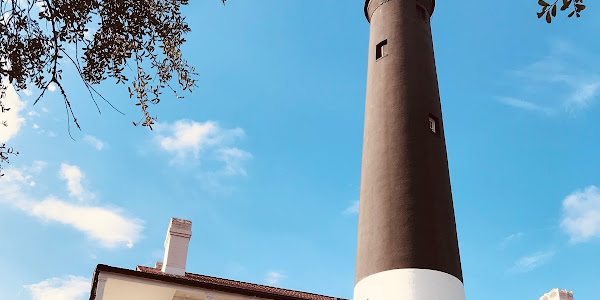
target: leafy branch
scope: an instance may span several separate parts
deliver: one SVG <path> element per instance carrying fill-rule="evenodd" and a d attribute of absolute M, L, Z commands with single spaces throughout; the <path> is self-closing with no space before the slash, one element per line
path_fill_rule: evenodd
<path fill-rule="evenodd" d="M 93 87 L 111 77 L 120 85 L 129 81 L 125 69 L 134 61 L 138 69 L 133 72 L 130 84 L 130 98 L 135 94 L 142 113 L 142 120 L 133 124 L 150 127 L 156 117 L 151 117 L 147 103 L 159 104 L 162 89 L 167 88 L 175 93 L 177 98 L 182 98 L 176 89 L 192 90 L 195 85 L 195 71 L 182 56 L 181 47 L 185 41 L 183 37 L 190 29 L 180 11 L 181 6 L 187 5 L 189 0 L 0 0 L 0 14 L 5 17 L 0 21 L 0 77 L 5 78 L 18 90 L 26 89 L 31 84 L 41 91 L 33 104 L 39 102 L 51 85 L 56 86 L 63 99 L 68 117 L 81 130 L 80 125 L 63 84 L 61 63 L 70 62 L 75 68 L 97 109 L 101 112 L 95 97 L 100 97 L 112 107 L 117 109 Z M 93 35 L 89 30 L 96 21 L 99 28 Z M 75 54 L 69 54 L 66 46 L 75 46 Z M 172 81 L 177 82 L 178 88 L 173 87 Z"/>
<path fill-rule="evenodd" d="M 37 104 L 51 87 L 56 87 L 62 97 L 67 115 L 67 129 L 71 137 L 71 121 L 81 131 L 80 124 L 64 85 L 62 70 L 65 62 L 74 66 L 99 113 L 100 107 L 95 99 L 101 99 L 122 114 L 111 102 L 101 95 L 95 86 L 113 77 L 118 85 L 129 83 L 130 98 L 135 98 L 142 114 L 141 119 L 133 124 L 151 128 L 156 118 L 150 113 L 149 104 L 159 104 L 165 87 L 181 99 L 180 91 L 191 91 L 196 85 L 194 68 L 184 59 L 181 48 L 186 41 L 183 37 L 190 29 L 180 11 L 181 7 L 188 4 L 188 0 L 0 0 L 0 114 L 9 110 L 2 102 L 5 96 L 5 82 L 11 83 L 18 92 L 34 85 L 40 92 L 33 105 Z M 0 164 L 8 161 L 8 154 L 17 154 L 4 144 Z M 10 125 L 0 119 L 0 125 Z M 136 66 L 134 71 L 130 66 L 134 62 Z M 92 33 L 91 28 L 99 28 Z"/>
<path fill-rule="evenodd" d="M 12 147 L 8 147 L 5 143 L 1 143 L 3 144 L 0 144 L 0 178 L 4 176 L 4 173 L 2 173 L 2 163 L 9 163 L 9 155 L 18 155 L 19 153 L 15 151 Z"/>
<path fill-rule="evenodd" d="M 547 23 L 551 23 L 552 17 L 556 17 L 557 11 L 557 4 L 559 0 L 555 0 L 553 3 L 549 4 L 543 0 L 539 0 L 538 3 L 542 8 L 542 11 L 537 13 L 538 18 L 542 18 L 545 14 L 545 19 Z M 562 5 L 560 8 L 561 12 L 567 10 L 573 3 L 573 11 L 570 12 L 568 16 L 569 18 L 575 15 L 578 19 L 580 16 L 580 12 L 583 11 L 586 7 L 583 3 L 582 5 L 583 0 L 562 0 Z"/>

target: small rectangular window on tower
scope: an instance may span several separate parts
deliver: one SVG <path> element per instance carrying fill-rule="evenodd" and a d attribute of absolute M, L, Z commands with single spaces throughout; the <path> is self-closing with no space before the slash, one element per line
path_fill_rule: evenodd
<path fill-rule="evenodd" d="M 377 60 L 387 55 L 387 39 L 382 41 L 376 45 L 376 60 Z"/>
<path fill-rule="evenodd" d="M 429 117 L 429 128 L 431 132 L 436 134 L 439 135 L 440 135 L 439 123 L 438 118 L 430 114 Z"/>

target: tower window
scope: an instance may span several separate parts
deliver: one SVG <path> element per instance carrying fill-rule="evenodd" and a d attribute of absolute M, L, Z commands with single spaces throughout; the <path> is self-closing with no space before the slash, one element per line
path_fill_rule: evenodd
<path fill-rule="evenodd" d="M 440 131 L 439 122 L 438 118 L 430 114 L 429 117 L 429 128 L 431 132 L 437 134 L 435 135 L 440 135 Z"/>
<path fill-rule="evenodd" d="M 427 14 L 426 10 L 422 6 L 417 4 L 416 7 L 416 11 L 419 18 L 425 21 L 427 21 Z"/>
<path fill-rule="evenodd" d="M 376 60 L 377 60 L 387 55 L 387 39 L 382 41 L 376 45 Z"/>

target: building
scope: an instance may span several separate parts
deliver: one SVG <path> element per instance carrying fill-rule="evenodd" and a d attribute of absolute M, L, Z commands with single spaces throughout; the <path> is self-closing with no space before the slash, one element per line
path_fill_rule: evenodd
<path fill-rule="evenodd" d="M 165 241 L 165 250 L 163 262 L 159 262 L 153 267 L 138 266 L 135 270 L 124 269 L 101 264 L 97 266 L 94 272 L 89 300 L 234 300 L 243 300 L 247 299 L 258 300 L 262 299 L 281 300 L 347 300 L 339 298 L 238 281 L 190 273 L 186 271 L 186 265 L 188 246 L 191 236 L 191 221 L 176 218 L 172 218 L 169 225 Z"/>
<path fill-rule="evenodd" d="M 549 292 L 540 297 L 539 300 L 573 300 L 573 293 L 572 291 L 557 289 L 559 288 L 554 288 Z"/>
<path fill-rule="evenodd" d="M 419 300 L 443 299 L 448 300 L 464 300 L 465 298 L 448 165 L 443 122 L 429 17 L 434 13 L 435 0 L 366 0 L 364 10 L 370 29 L 360 195 L 354 300 L 386 300 L 390 299 Z"/>

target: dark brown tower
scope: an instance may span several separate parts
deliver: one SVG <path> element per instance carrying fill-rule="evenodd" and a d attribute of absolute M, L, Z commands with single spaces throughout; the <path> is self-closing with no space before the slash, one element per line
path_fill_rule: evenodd
<path fill-rule="evenodd" d="M 429 19 L 434 10 L 435 0 L 366 0 L 365 13 L 370 25 L 370 34 L 363 148 L 354 300 L 456 300 L 465 299 L 450 184 L 441 109 Z"/>

